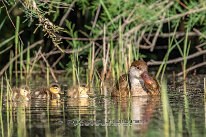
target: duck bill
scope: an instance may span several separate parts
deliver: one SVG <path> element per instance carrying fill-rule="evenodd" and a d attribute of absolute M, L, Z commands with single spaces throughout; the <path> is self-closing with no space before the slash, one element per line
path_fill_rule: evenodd
<path fill-rule="evenodd" d="M 147 70 L 146 72 L 145 72 L 142 74 L 141 75 L 142 78 L 146 83 L 151 84 L 153 83 L 149 75 L 148 74 Z"/>
<path fill-rule="evenodd" d="M 57 92 L 60 94 L 65 94 L 61 91 Z"/>

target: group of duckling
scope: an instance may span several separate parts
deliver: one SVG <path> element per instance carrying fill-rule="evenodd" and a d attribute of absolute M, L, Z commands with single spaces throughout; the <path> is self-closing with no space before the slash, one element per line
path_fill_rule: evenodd
<path fill-rule="evenodd" d="M 56 83 L 52 83 L 49 88 L 44 86 L 39 87 L 32 92 L 31 92 L 29 87 L 25 85 L 24 85 L 19 88 L 13 88 L 11 91 L 12 95 L 11 100 L 14 101 L 20 101 L 24 100 L 25 101 L 29 101 L 31 99 L 47 99 L 51 100 L 56 99 L 60 99 L 60 94 L 64 94 L 61 90 L 61 89 L 60 85 Z M 76 86 L 70 89 L 68 89 L 67 96 L 70 97 L 74 98 L 83 97 L 90 97 L 88 96 L 89 92 L 89 88 L 85 85 L 79 85 L 81 86 Z"/>
<path fill-rule="evenodd" d="M 123 74 L 125 75 L 121 76 L 115 87 L 111 91 L 111 95 L 115 97 L 116 96 L 127 97 L 130 93 L 132 97 L 133 96 L 154 95 L 159 95 L 160 93 L 160 88 L 158 82 L 154 78 L 149 76 L 148 73 L 147 66 L 146 62 L 145 62 L 141 60 L 138 60 L 133 62 L 131 66 L 128 74 Z M 60 99 L 60 94 L 65 94 L 61 91 L 61 87 L 56 83 L 52 83 L 49 88 L 43 86 L 38 88 L 32 92 L 30 92 L 30 90 L 28 86 L 21 86 L 20 88 L 16 88 L 12 89 L 12 101 L 24 100 L 37 99 Z M 76 98 L 80 97 L 87 98 L 89 97 L 89 88 L 85 85 L 79 85 L 74 87 L 67 90 L 67 96 L 72 98 Z"/>

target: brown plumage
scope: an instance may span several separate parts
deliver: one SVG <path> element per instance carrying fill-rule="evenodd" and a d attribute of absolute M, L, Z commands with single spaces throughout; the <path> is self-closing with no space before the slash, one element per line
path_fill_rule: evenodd
<path fill-rule="evenodd" d="M 11 99 L 11 100 L 10 99 L 10 96 L 9 99 L 10 101 L 29 101 L 31 97 L 30 94 L 30 90 L 28 86 L 24 85 L 19 88 L 13 88 L 11 91 L 11 96 L 12 94 Z"/>
<path fill-rule="evenodd" d="M 76 98 L 80 97 L 84 98 L 88 98 L 89 96 L 88 97 L 89 92 L 89 88 L 85 85 L 77 85 L 73 87 L 68 89 L 67 92 L 67 96 L 72 98 Z"/>
<path fill-rule="evenodd" d="M 60 95 L 58 94 L 64 94 L 59 90 L 61 90 L 60 86 L 58 84 L 54 83 L 52 84 L 51 84 L 49 88 L 42 86 L 37 88 L 32 94 L 32 98 L 43 99 L 60 99 Z"/>
<path fill-rule="evenodd" d="M 147 83 L 145 82 L 144 84 L 148 91 L 149 91 L 148 94 L 151 95 L 160 95 L 161 94 L 161 90 L 159 85 L 156 79 L 152 77 L 150 77 L 150 78 L 152 82 L 152 84 Z"/>
<path fill-rule="evenodd" d="M 123 97 L 127 97 L 129 94 L 129 90 L 132 97 L 133 96 L 137 96 L 152 95 L 156 95 L 160 94 L 160 88 L 158 82 L 153 78 L 148 75 L 148 68 L 147 63 L 141 60 L 137 60 L 132 63 L 128 74 L 126 74 L 122 75 L 119 79 L 119 81 L 116 85 L 116 87 L 112 90 L 111 95 L 114 96 L 119 97 L 119 96 Z"/>
<path fill-rule="evenodd" d="M 129 75 L 126 74 L 122 75 L 119 79 L 119 80 L 116 84 L 114 88 L 111 93 L 112 96 L 117 97 L 127 97 L 129 94 L 128 78 L 128 76 Z"/>

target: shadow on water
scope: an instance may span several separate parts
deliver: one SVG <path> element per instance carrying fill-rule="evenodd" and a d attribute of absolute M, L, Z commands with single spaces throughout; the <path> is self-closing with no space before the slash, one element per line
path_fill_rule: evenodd
<path fill-rule="evenodd" d="M 55 136 L 59 137 L 64 136 L 129 136 L 176 136 L 180 137 L 185 136 L 201 136 L 205 135 L 206 120 L 205 119 L 206 115 L 205 111 L 203 83 L 191 77 L 187 81 L 189 83 L 176 82 L 175 86 L 169 82 L 164 81 L 162 85 L 162 97 L 158 96 L 148 97 L 150 96 L 127 98 L 123 99 L 106 97 L 97 95 L 89 98 L 70 98 L 62 97 L 61 101 L 54 100 L 50 101 L 44 100 L 33 100 L 29 102 L 25 101 L 13 103 L 5 101 L 2 102 L 3 106 L 0 110 L 1 115 L 0 116 L 0 135 L 5 137 L 10 136 L 22 136 L 20 137 L 28 136 L 32 137 L 41 136 Z"/>

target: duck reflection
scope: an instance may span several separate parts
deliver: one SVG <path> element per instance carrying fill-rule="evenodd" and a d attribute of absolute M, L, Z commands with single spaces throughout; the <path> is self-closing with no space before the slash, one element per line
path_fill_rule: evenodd
<path fill-rule="evenodd" d="M 148 125 L 151 121 L 153 116 L 157 113 L 157 109 L 159 108 L 160 104 L 161 97 L 159 96 L 141 96 L 141 97 L 123 98 L 112 98 L 114 104 L 121 108 L 121 112 L 119 112 L 123 114 L 120 120 L 128 120 L 128 113 L 131 120 L 131 124 L 133 125 L 133 131 L 136 132 L 143 132 L 147 130 L 148 129 Z"/>
<path fill-rule="evenodd" d="M 151 122 L 152 118 L 157 111 L 156 110 L 158 109 L 160 102 L 160 96 L 145 96 L 141 97 L 133 97 L 132 100 L 132 106 L 131 104 L 132 112 L 133 126 L 134 131 L 138 132 L 139 131 L 146 131 L 148 128 L 148 124 Z"/>
<path fill-rule="evenodd" d="M 31 122 L 32 128 L 29 136 L 53 136 L 54 134 L 58 135 L 59 134 L 63 134 L 65 131 L 64 123 L 63 110 L 64 102 L 62 102 L 58 99 L 46 100 L 37 100 L 37 99 L 32 101 L 31 112 L 31 118 L 32 124 Z M 52 126 L 52 131 L 51 129 Z"/>
<path fill-rule="evenodd" d="M 75 114 L 91 114 L 89 113 L 89 109 L 90 99 L 88 98 L 69 98 L 67 101 L 67 107 L 69 111 Z"/>

